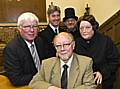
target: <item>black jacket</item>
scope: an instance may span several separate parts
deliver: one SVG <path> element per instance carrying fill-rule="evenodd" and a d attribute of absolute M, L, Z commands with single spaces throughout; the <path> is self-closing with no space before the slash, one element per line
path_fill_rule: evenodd
<path fill-rule="evenodd" d="M 72 34 L 74 38 L 75 41 L 80 35 L 79 34 L 79 29 L 78 31 L 77 27 L 75 27 L 71 29 L 66 29 L 66 31 Z"/>
<path fill-rule="evenodd" d="M 44 41 L 45 52 L 44 52 L 46 56 L 45 58 L 54 57 L 56 56 L 56 52 L 55 48 L 53 44 L 53 38 L 54 38 L 56 34 L 50 26 L 48 24 L 47 29 L 46 27 L 44 31 L 43 29 L 43 31 L 38 33 L 38 35 L 41 39 L 42 37 L 43 43 Z M 59 29 L 58 28 L 59 32 L 64 32 L 64 30 L 60 28 Z"/>
<path fill-rule="evenodd" d="M 4 66 L 6 73 L 6 74 L 10 80 L 13 84 L 14 85 L 19 86 L 24 85 L 28 85 L 31 80 L 34 74 L 35 75 L 37 72 L 37 70 L 34 63 L 32 56 L 26 43 L 22 38 L 21 36 L 18 36 L 10 42 L 8 43 L 3 52 L 4 60 Z M 40 38 L 36 38 L 35 41 L 36 48 L 39 56 L 40 57 L 40 61 L 42 61 L 43 57 L 44 59 L 43 48 L 44 50 L 42 40 Z"/>
<path fill-rule="evenodd" d="M 75 51 L 76 53 L 89 56 L 93 58 L 93 64 L 94 62 L 93 69 L 95 71 L 99 71 L 101 72 L 103 76 L 103 80 L 111 78 L 114 79 L 115 77 L 115 73 L 118 67 L 118 65 L 120 58 L 117 50 L 111 39 L 108 37 L 103 35 L 103 34 L 96 32 L 95 33 L 95 34 L 92 38 L 92 39 L 88 41 L 83 39 L 82 37 L 78 38 L 76 41 L 76 46 Z"/>

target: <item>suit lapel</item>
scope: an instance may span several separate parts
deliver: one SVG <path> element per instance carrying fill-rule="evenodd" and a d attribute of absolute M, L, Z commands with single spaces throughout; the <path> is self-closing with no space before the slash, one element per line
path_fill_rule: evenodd
<path fill-rule="evenodd" d="M 52 77 L 51 81 L 52 83 L 59 87 L 61 87 L 61 74 L 60 69 L 61 71 L 60 66 L 60 60 L 59 59 L 55 59 L 57 60 L 55 65 L 53 69 L 52 75 L 51 79 Z"/>
<path fill-rule="evenodd" d="M 50 34 L 55 36 L 55 33 L 52 28 L 48 25 L 48 29 Z"/>
<path fill-rule="evenodd" d="M 24 49 L 24 53 L 27 53 L 24 55 L 29 54 L 31 55 L 28 55 L 32 58 L 31 54 L 27 45 L 23 38 L 20 36 L 18 36 L 19 43 L 22 49 L 23 48 Z"/>
<path fill-rule="evenodd" d="M 79 73 L 79 67 L 78 60 L 75 54 L 73 57 L 73 58 L 70 70 L 68 84 L 68 89 L 72 89 L 75 83 Z"/>
<path fill-rule="evenodd" d="M 70 70 L 68 84 L 68 89 L 72 89 L 75 85 L 75 83 L 77 79 L 80 72 L 79 67 L 79 63 L 76 55 L 74 55 L 73 58 Z M 52 75 L 51 80 L 50 82 L 55 85 L 59 87 L 61 87 L 61 74 L 60 63 L 60 59 L 56 59 L 56 62 L 54 67 L 52 71 L 53 71 L 51 75 Z"/>
<path fill-rule="evenodd" d="M 28 60 L 31 65 L 32 66 L 37 70 L 34 64 L 34 62 L 32 56 L 26 43 L 23 38 L 19 35 L 18 34 L 19 45 L 20 43 L 20 48 L 24 49 L 24 52 L 22 52 L 23 59 L 25 56 L 26 60 Z M 26 56 L 26 54 L 27 54 L 27 55 Z"/>

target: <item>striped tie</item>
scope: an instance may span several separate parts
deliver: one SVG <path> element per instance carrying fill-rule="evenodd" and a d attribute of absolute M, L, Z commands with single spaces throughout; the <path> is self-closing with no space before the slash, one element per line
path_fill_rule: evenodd
<path fill-rule="evenodd" d="M 37 54 L 35 50 L 34 44 L 31 44 L 30 48 L 31 46 L 31 52 L 35 65 L 38 70 L 39 70 L 40 66 L 40 61 L 38 57 L 37 58 Z"/>

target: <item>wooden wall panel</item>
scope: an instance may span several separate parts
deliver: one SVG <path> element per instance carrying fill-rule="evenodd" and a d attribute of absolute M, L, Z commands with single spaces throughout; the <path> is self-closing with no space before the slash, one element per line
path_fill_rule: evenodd
<path fill-rule="evenodd" d="M 113 27 L 109 27 L 111 28 L 106 29 L 105 35 L 109 35 L 107 36 L 111 37 L 112 40 L 115 41 L 114 34 L 113 29 L 112 31 Z"/>
<path fill-rule="evenodd" d="M 120 21 L 116 24 L 115 25 L 116 29 L 115 27 L 116 39 L 114 39 L 118 42 L 120 42 Z"/>
<path fill-rule="evenodd" d="M 102 33 L 110 37 L 111 37 L 115 44 L 118 49 L 118 50 L 120 54 L 120 9 L 119 11 L 104 23 L 101 25 L 99 29 L 101 33 Z M 115 88 L 113 89 L 120 89 L 120 66 L 118 70 L 116 73 L 116 77 Z"/>
<path fill-rule="evenodd" d="M 1 23 L 6 22 L 16 22 L 19 15 L 24 12 L 29 11 L 35 13 L 39 18 L 41 22 L 46 22 L 46 0 L 0 0 L 0 7 L 1 9 L 0 14 L 0 18 L 2 18 L 0 21 Z"/>
<path fill-rule="evenodd" d="M 4 47 L 1 47 L 2 44 L 0 44 L 0 70 L 0 74 L 4 73 L 3 60 L 3 51 Z M 4 46 L 5 46 L 5 45 L 4 44 Z"/>
<path fill-rule="evenodd" d="M 120 43 L 120 33 L 119 35 L 120 31 L 120 9 L 118 12 L 109 19 L 104 23 L 101 25 L 99 29 L 100 31 L 101 32 L 106 35 L 107 35 L 112 38 L 112 39 L 115 43 L 116 45 L 119 41 Z"/>
<path fill-rule="evenodd" d="M 5 17 L 4 15 L 5 11 L 4 10 L 5 6 L 4 8 L 5 5 L 4 0 L 0 0 L 0 22 L 3 21 L 4 21 L 4 17 Z"/>

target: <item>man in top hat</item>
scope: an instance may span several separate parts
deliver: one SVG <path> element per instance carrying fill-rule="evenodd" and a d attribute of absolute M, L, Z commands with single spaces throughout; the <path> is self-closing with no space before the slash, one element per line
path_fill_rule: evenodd
<path fill-rule="evenodd" d="M 78 18 L 79 17 L 75 16 L 75 12 L 74 8 L 66 8 L 64 12 L 65 12 L 65 18 L 64 16 L 63 21 L 66 27 L 68 28 L 66 29 L 68 33 L 69 31 L 74 37 L 75 40 L 78 36 L 79 38 L 79 32 L 76 27 L 76 23 L 78 19 Z"/>

